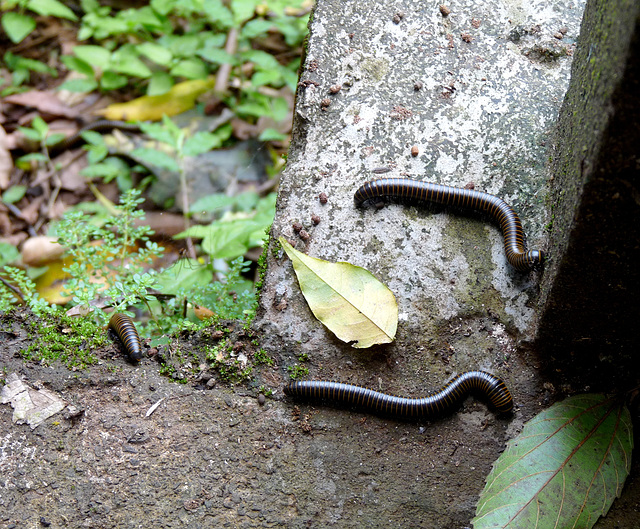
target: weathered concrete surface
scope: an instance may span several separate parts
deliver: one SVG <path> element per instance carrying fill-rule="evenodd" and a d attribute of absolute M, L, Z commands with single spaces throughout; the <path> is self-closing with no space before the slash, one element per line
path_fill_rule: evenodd
<path fill-rule="evenodd" d="M 0 528 L 37 528 L 42 520 L 54 527 L 121 528 L 322 527 L 464 527 L 474 506 L 476 487 L 467 487 L 467 480 L 480 485 L 491 463 L 477 454 L 499 452 L 509 421 L 496 419 L 478 402 L 470 402 L 464 413 L 443 421 L 434 429 L 370 418 L 342 410 L 295 413 L 293 405 L 269 399 L 260 407 L 254 389 L 219 387 L 209 390 L 173 383 L 159 374 L 154 361 L 146 359 L 134 368 L 112 350 L 94 351 L 102 364 L 74 374 L 63 367 L 25 364 L 16 353 L 30 341 L 20 324 L 0 316 L 0 365 L 32 387 L 42 386 L 74 406 L 81 413 L 55 415 L 33 430 L 27 425 L 13 425 L 10 405 L 0 405 Z M 470 442 L 462 432 L 469 423 L 492 432 L 492 437 Z M 185 354 L 203 357 L 194 340 L 180 344 Z M 273 376 L 272 368 L 265 368 L 260 376 Z M 158 400 L 164 399 L 152 414 L 147 415 Z"/>
<path fill-rule="evenodd" d="M 272 237 L 285 236 L 312 257 L 350 262 L 368 269 L 391 288 L 399 302 L 400 322 L 395 344 L 369 352 L 354 349 L 340 342 L 312 316 L 301 294 L 289 260 L 272 244 L 257 327 L 283 359 L 282 370 L 298 361 L 294 355 L 308 353 L 310 377 L 356 383 L 396 394 L 417 396 L 449 379 L 452 373 L 482 367 L 505 378 L 519 406 L 507 430 L 498 422 L 483 430 L 479 425 L 492 416 L 464 410 L 452 419 L 429 426 L 428 432 L 448 443 L 473 443 L 473 463 L 442 476 L 438 448 L 427 443 L 401 488 L 395 488 L 395 469 L 380 465 L 376 480 L 389 484 L 376 516 L 387 515 L 385 503 L 403 495 L 428 498 L 417 517 L 403 511 L 387 522 L 411 521 L 424 527 L 447 527 L 468 524 L 484 479 L 466 473 L 490 466 L 506 440 L 557 394 L 538 373 L 542 363 L 528 348 L 537 324 L 532 300 L 537 296 L 538 274 L 519 274 L 506 264 L 500 231 L 482 219 L 396 206 L 365 210 L 354 209 L 352 194 L 382 166 L 392 169 L 383 176 L 406 176 L 459 186 L 473 182 L 476 188 L 501 196 L 520 213 L 531 247 L 545 247 L 548 142 L 569 80 L 570 63 L 582 13 L 583 2 L 488 2 L 458 1 L 447 4 L 452 12 L 445 18 L 436 4 L 419 1 L 388 3 L 363 1 L 320 1 L 314 17 L 297 100 L 293 141 L 281 187 Z M 322 468 L 344 472 L 344 463 L 326 437 L 313 443 L 322 456 Z M 342 451 L 359 450 L 366 440 L 349 428 L 343 432 Z M 344 511 L 343 521 L 357 524 L 357 514 Z M 318 492 L 299 484 L 298 493 L 312 496 Z M 301 224 L 310 237 L 297 236 L 294 224 Z M 323 409 L 317 419 L 336 415 Z M 411 146 L 418 146 L 419 156 L 411 156 Z M 328 197 L 325 205 L 318 198 L 323 192 Z M 408 439 L 422 435 L 415 428 Z M 316 226 L 311 219 L 314 214 L 321 218 Z M 443 516 L 458 509 L 454 518 Z"/>
<path fill-rule="evenodd" d="M 571 86 L 561 112 L 553 162 L 553 176 L 550 206 L 553 217 L 550 241 L 553 255 L 559 256 L 545 270 L 540 300 L 542 319 L 540 330 L 541 344 L 549 354 L 559 359 L 553 369 L 565 369 L 582 378 L 593 387 L 607 391 L 638 385 L 637 355 L 640 344 L 637 323 L 640 312 L 640 90 L 640 3 L 629 0 L 608 1 L 600 0 L 589 3 L 573 65 Z"/>
<path fill-rule="evenodd" d="M 331 260 L 346 260 L 371 270 L 393 290 L 400 304 L 401 322 L 397 343 L 386 351 L 392 357 L 417 344 L 434 352 L 443 345 L 437 337 L 449 333 L 449 327 L 490 316 L 504 331 L 502 338 L 513 341 L 528 338 L 535 327 L 535 313 L 530 304 L 539 277 L 516 272 L 506 264 L 500 231 L 486 221 L 395 206 L 380 210 L 355 210 L 352 198 L 357 186 L 374 177 L 373 168 L 391 167 L 386 176 L 404 175 L 459 186 L 473 182 L 477 188 L 501 196 L 520 213 L 532 247 L 544 246 L 546 180 L 546 145 L 568 82 L 570 59 L 579 25 L 582 3 L 516 2 L 458 2 L 450 4 L 451 14 L 444 18 L 437 6 L 417 1 L 390 6 L 379 2 L 320 2 L 314 18 L 297 101 L 294 141 L 282 182 L 277 217 L 271 234 L 298 240 L 298 246 L 311 255 Z M 312 317 L 300 295 L 289 261 L 272 255 L 262 300 L 263 321 L 292 343 L 301 342 L 319 358 L 355 356 L 355 352 L 339 344 Z M 300 222 L 311 236 L 307 243 L 295 236 L 292 224 Z M 494 363 L 483 350 L 470 364 L 491 367 Z M 410 372 L 429 363 L 422 354 L 410 367 Z M 476 336 L 469 336 L 468 351 L 477 349 Z M 323 206 L 317 197 L 324 192 L 329 201 Z M 409 153 L 414 144 L 421 152 L 416 158 Z M 315 227 L 310 218 L 315 213 L 322 220 Z M 340 91 L 331 96 L 331 86 L 341 86 Z"/>

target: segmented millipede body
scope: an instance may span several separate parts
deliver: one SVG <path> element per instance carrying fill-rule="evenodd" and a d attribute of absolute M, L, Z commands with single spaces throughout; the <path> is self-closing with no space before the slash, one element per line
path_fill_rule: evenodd
<path fill-rule="evenodd" d="M 464 399 L 471 393 L 484 396 L 493 408 L 501 413 L 509 413 L 513 407 L 513 400 L 508 389 L 502 380 L 489 373 L 482 371 L 468 371 L 454 377 L 440 389 L 423 398 L 412 399 L 393 396 L 358 386 L 328 381 L 291 381 L 284 389 L 285 394 L 301 399 L 324 402 L 340 406 L 351 407 L 359 411 L 364 411 L 397 419 L 429 419 L 439 417 L 450 413 L 459 407 Z"/>
<path fill-rule="evenodd" d="M 132 361 L 141 361 L 143 356 L 140 338 L 136 328 L 131 318 L 121 313 L 114 313 L 109 322 L 108 328 L 113 330 L 117 335 L 121 341 L 127 354 Z"/>
<path fill-rule="evenodd" d="M 520 271 L 527 271 L 542 264 L 544 260 L 544 252 L 537 250 L 526 250 L 525 239 L 520 219 L 513 209 L 500 198 L 490 194 L 470 189 L 454 187 L 433 183 L 418 181 L 407 178 L 382 178 L 365 183 L 355 192 L 354 199 L 356 206 L 363 206 L 380 198 L 392 198 L 416 204 L 425 203 L 435 203 L 456 208 L 467 209 L 485 213 L 497 221 L 503 234 L 505 251 L 508 262 L 516 269 Z"/>

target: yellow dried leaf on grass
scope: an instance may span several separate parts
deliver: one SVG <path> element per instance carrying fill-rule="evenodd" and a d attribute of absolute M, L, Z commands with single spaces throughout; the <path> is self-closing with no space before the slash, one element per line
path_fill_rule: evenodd
<path fill-rule="evenodd" d="M 366 348 L 376 344 L 391 343 L 395 337 L 398 319 L 398 309 L 393 293 L 367 270 L 346 262 L 330 262 L 311 257 L 294 249 L 284 238 L 280 236 L 279 241 L 292 262 L 302 292 L 314 315 L 341 340 L 351 343 L 357 348 Z"/>
<path fill-rule="evenodd" d="M 48 270 L 42 275 L 36 279 L 36 289 L 40 296 L 51 304 L 62 305 L 70 301 L 71 296 L 64 296 L 66 282 L 70 276 L 62 268 L 70 266 L 73 260 L 70 256 L 64 259 L 60 259 L 53 262 L 48 265 Z"/>
<path fill-rule="evenodd" d="M 112 104 L 98 113 L 108 120 L 141 121 L 159 121 L 163 115 L 171 116 L 179 114 L 188 110 L 194 106 L 197 98 L 215 85 L 215 77 L 204 80 L 191 80 L 176 84 L 166 93 L 159 95 L 141 97 L 125 103 Z"/>

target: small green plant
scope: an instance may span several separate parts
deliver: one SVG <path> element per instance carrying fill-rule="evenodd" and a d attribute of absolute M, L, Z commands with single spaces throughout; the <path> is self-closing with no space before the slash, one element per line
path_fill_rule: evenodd
<path fill-rule="evenodd" d="M 135 220 L 144 216 L 143 212 L 136 209 L 141 202 L 139 190 L 131 189 L 123 195 L 116 213 L 109 221 L 102 225 L 93 225 L 89 216 L 77 211 L 65 216 L 57 227 L 59 243 L 64 246 L 73 258 L 72 264 L 63 270 L 71 276 L 66 288 L 74 304 L 78 305 L 88 313 L 92 308 L 92 302 L 100 296 L 105 296 L 118 311 L 141 302 L 145 303 L 153 299 L 147 292 L 156 285 L 154 274 L 144 271 L 144 266 L 163 253 L 163 248 L 149 240 L 150 230 L 145 226 L 135 226 Z M 102 322 L 106 321 L 106 317 L 98 310 L 102 317 Z"/>
<path fill-rule="evenodd" d="M 171 378 L 175 371 L 175 367 L 173 365 L 166 363 L 162 363 L 159 372 L 161 375 L 166 376 Z"/>
<path fill-rule="evenodd" d="M 251 248 L 262 246 L 266 237 L 266 233 L 272 223 L 275 212 L 276 194 L 271 193 L 265 197 L 261 197 L 253 191 L 248 191 L 232 197 L 222 194 L 214 194 L 197 201 L 189 209 L 190 215 L 213 216 L 214 220 L 207 225 L 195 226 L 176 237 L 183 238 L 190 237 L 202 239 L 201 245 L 204 252 L 212 259 L 233 259 L 245 254 Z"/>
<path fill-rule="evenodd" d="M 265 364 L 271 366 L 274 364 L 274 361 L 267 353 L 263 348 L 261 348 L 255 353 L 254 354 L 254 359 L 257 364 Z"/>
<path fill-rule="evenodd" d="M 14 267 L 5 266 L 4 270 L 9 281 L 5 284 L 6 279 L 0 283 L 0 309 L 8 310 L 12 304 L 18 301 L 15 292 L 8 287 L 8 283 L 14 283 L 17 288 L 20 292 L 23 300 L 36 315 L 51 314 L 57 312 L 57 307 L 52 306 L 37 293 L 35 283 L 30 279 L 25 271 Z"/>
<path fill-rule="evenodd" d="M 49 165 L 51 161 L 48 155 L 48 148 L 64 139 L 64 134 L 49 134 L 49 125 L 39 116 L 35 116 L 31 123 L 31 127 L 19 127 L 19 129 L 28 140 L 38 145 L 40 152 L 35 152 L 27 154 L 19 158 L 16 162 L 17 165 L 26 167 L 28 163 L 35 162 Z"/>
<path fill-rule="evenodd" d="M 273 394 L 273 390 L 263 385 L 261 385 L 258 390 L 258 392 L 263 394 L 264 396 L 268 398 L 272 396 Z"/>
<path fill-rule="evenodd" d="M 287 370 L 289 371 L 291 379 L 296 380 L 305 377 L 309 374 L 309 370 L 306 366 L 302 366 L 298 364 L 288 367 Z"/>
<path fill-rule="evenodd" d="M 129 85 L 146 87 L 146 95 L 164 94 L 174 84 L 177 78 L 204 79 L 224 66 L 230 70 L 220 81 L 219 91 L 225 92 L 231 74 L 243 80 L 240 90 L 228 95 L 228 105 L 244 115 L 257 117 L 268 116 L 279 122 L 287 112 L 287 105 L 283 98 L 264 93 L 263 87 L 279 88 L 286 84 L 294 91 L 297 80 L 299 54 L 293 54 L 279 61 L 272 54 L 256 48 L 269 34 L 280 33 L 287 46 L 299 48 L 306 34 L 308 17 L 302 8 L 303 1 L 268 0 L 264 6 L 242 0 L 226 2 L 183 2 L 166 0 L 136 9 L 116 10 L 93 1 L 82 2 L 84 13 L 78 35 L 79 42 L 90 39 L 99 44 L 76 45 L 73 54 L 62 58 L 68 69 L 77 71 L 81 77 L 66 82 L 62 88 L 75 91 L 114 90 Z M 297 8 L 297 16 L 289 16 Z M 269 135 L 278 135 L 273 129 Z"/>
<path fill-rule="evenodd" d="M 212 368 L 218 371 L 220 378 L 225 381 L 231 383 L 239 383 L 250 378 L 253 369 L 246 358 L 241 358 L 234 350 L 233 344 L 229 340 L 225 339 L 207 351 L 206 357 L 211 363 Z"/>
<path fill-rule="evenodd" d="M 7 11 L 2 16 L 1 23 L 2 27 L 12 42 L 18 44 L 36 28 L 36 20 L 32 17 L 24 12 L 31 11 L 41 16 L 54 16 L 74 21 L 78 20 L 73 11 L 57 0 L 3 0 L 2 5 L 3 10 Z M 17 7 L 17 12 L 13 11 L 9 11 Z"/>
<path fill-rule="evenodd" d="M 117 156 L 110 156 L 109 149 L 106 143 L 103 135 L 95 131 L 89 130 L 80 133 L 85 142 L 84 148 L 87 152 L 87 158 L 88 166 L 81 170 L 81 174 L 88 179 L 100 178 L 104 183 L 108 183 L 115 179 L 120 191 L 124 192 L 133 187 L 133 175 L 134 170 L 142 169 L 146 174 L 146 169 L 137 166 L 133 168 L 121 158 Z M 139 186 L 144 187 L 144 183 L 148 180 L 144 180 Z"/>
<path fill-rule="evenodd" d="M 0 96 L 4 97 L 13 93 L 24 91 L 23 83 L 28 82 L 32 72 L 49 75 L 54 78 L 57 77 L 57 71 L 44 63 L 40 61 L 20 56 L 7 51 L 3 57 L 3 62 L 11 72 L 11 84 L 7 86 L 2 84 L 3 88 L 0 91 Z"/>
<path fill-rule="evenodd" d="M 223 279 L 219 281 L 212 281 L 214 271 L 208 266 L 199 266 L 192 268 L 179 263 L 161 274 L 158 279 L 158 288 L 162 293 L 176 296 L 166 304 L 170 309 L 179 311 L 186 298 L 191 304 L 205 307 L 214 312 L 217 319 L 233 319 L 248 320 L 252 318 L 257 307 L 257 300 L 252 283 L 242 276 L 248 271 L 249 263 L 240 257 L 230 263 Z"/>

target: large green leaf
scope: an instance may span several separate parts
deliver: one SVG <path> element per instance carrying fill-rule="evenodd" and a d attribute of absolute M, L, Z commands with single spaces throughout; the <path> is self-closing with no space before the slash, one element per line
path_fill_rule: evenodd
<path fill-rule="evenodd" d="M 590 529 L 600 516 L 606 515 L 615 498 L 619 496 L 630 469 L 633 440 L 633 431 L 629 411 L 621 402 L 595 393 L 572 397 L 554 405 L 529 421 L 517 437 L 509 442 L 505 451 L 495 463 L 479 500 L 473 524 L 475 529 L 495 528 L 524 529 L 570 528 L 575 529 Z"/>
<path fill-rule="evenodd" d="M 355 348 L 364 348 L 393 341 L 397 329 L 398 309 L 393 293 L 365 269 L 345 262 L 330 262 L 311 257 L 294 249 L 284 238 L 280 236 L 279 241 L 292 262 L 303 294 L 315 316 L 340 339 L 346 342 L 353 342 Z"/>

